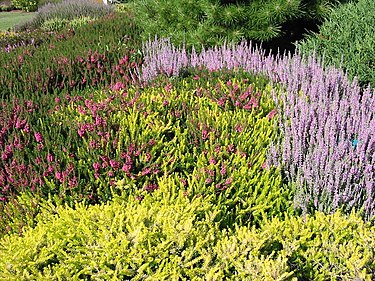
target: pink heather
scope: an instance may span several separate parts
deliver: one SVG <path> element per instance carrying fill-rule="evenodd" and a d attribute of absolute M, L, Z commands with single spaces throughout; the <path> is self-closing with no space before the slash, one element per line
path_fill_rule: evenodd
<path fill-rule="evenodd" d="M 34 135 L 35 138 L 38 143 L 42 143 L 43 141 L 43 137 L 41 133 L 39 132 L 35 132 Z"/>

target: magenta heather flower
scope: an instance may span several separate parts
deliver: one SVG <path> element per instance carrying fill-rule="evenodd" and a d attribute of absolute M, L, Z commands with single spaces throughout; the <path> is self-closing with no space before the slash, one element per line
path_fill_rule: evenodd
<path fill-rule="evenodd" d="M 64 181 L 63 173 L 58 171 L 56 171 L 55 174 L 56 179 L 58 179 L 62 184 Z"/>
<path fill-rule="evenodd" d="M 110 160 L 109 161 L 109 165 L 116 170 L 120 168 L 121 165 L 120 164 L 118 161 L 112 159 Z"/>
<path fill-rule="evenodd" d="M 216 160 L 212 155 L 209 160 L 209 163 L 213 165 L 214 165 L 218 162 Z"/>
<path fill-rule="evenodd" d="M 119 91 L 125 89 L 126 85 L 124 83 L 120 82 L 116 82 L 115 84 L 111 86 L 111 90 L 114 91 Z"/>
<path fill-rule="evenodd" d="M 220 173 L 223 177 L 227 172 L 227 170 L 225 165 L 223 164 L 220 169 Z"/>
<path fill-rule="evenodd" d="M 273 109 L 268 113 L 267 117 L 269 120 L 272 119 L 276 114 L 277 116 L 277 109 Z"/>
<path fill-rule="evenodd" d="M 38 143 L 42 143 L 43 141 L 43 137 L 41 133 L 39 132 L 35 132 L 34 135 L 35 138 Z"/>
<path fill-rule="evenodd" d="M 154 183 L 149 183 L 151 184 L 147 184 L 144 188 L 144 190 L 149 191 L 154 191 L 158 189 L 159 187 L 158 185 Z"/>
<path fill-rule="evenodd" d="M 213 182 L 212 178 L 207 178 L 205 181 L 206 184 L 211 184 Z"/>
<path fill-rule="evenodd" d="M 52 154 L 48 154 L 47 157 L 47 161 L 49 162 L 53 162 L 54 160 L 54 158 Z"/>
<path fill-rule="evenodd" d="M 132 167 L 132 165 L 128 164 L 124 164 L 122 167 L 122 171 L 124 171 L 126 173 L 130 172 Z"/>
<path fill-rule="evenodd" d="M 98 172 L 101 166 L 99 162 L 95 162 L 94 164 L 93 162 L 93 167 L 95 172 Z"/>

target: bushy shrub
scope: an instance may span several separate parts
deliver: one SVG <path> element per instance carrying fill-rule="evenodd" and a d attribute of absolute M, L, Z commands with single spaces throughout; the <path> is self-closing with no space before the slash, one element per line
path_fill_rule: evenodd
<path fill-rule="evenodd" d="M 316 53 L 317 56 L 324 57 L 324 63 L 327 65 L 334 65 L 338 67 L 342 67 L 348 74 L 350 78 L 357 77 L 361 85 L 366 86 L 369 82 L 374 88 L 375 84 L 375 58 L 374 54 L 375 44 L 375 16 L 373 12 L 375 8 L 375 2 L 370 0 L 359 0 L 343 5 L 332 12 L 320 28 L 319 33 L 310 35 L 304 40 L 298 43 L 297 47 L 300 53 L 305 54 L 311 54 Z"/>
<path fill-rule="evenodd" d="M 108 5 L 104 5 L 102 2 L 100 3 L 90 0 L 65 0 L 60 2 L 54 3 L 48 3 L 38 9 L 38 12 L 34 18 L 30 21 L 23 24 L 17 26 L 16 30 L 34 29 L 39 27 L 46 21 L 57 19 L 64 20 L 72 20 L 78 18 L 86 17 L 97 18 L 107 15 L 114 12 L 114 8 Z"/>
<path fill-rule="evenodd" d="M 56 4 L 61 2 L 65 0 L 39 0 L 38 5 L 39 8 L 49 3 Z"/>
<path fill-rule="evenodd" d="M 142 201 L 132 198 L 119 198 L 106 204 L 87 207 L 76 205 L 75 209 L 44 203 L 35 228 L 28 228 L 22 237 L 15 235 L 3 237 L 0 241 L 0 278 L 6 280 L 42 279 L 59 280 L 89 279 L 94 280 L 184 280 L 373 280 L 375 267 L 374 263 L 375 255 L 375 228 L 365 223 L 353 214 L 347 218 L 339 213 L 328 215 L 318 213 L 314 216 L 300 217 L 289 217 L 285 220 L 274 219 L 263 223 L 259 229 L 244 227 L 219 230 L 220 212 L 217 205 L 211 204 L 202 197 L 188 198 L 165 183 L 158 190 L 144 197 Z"/>
<path fill-rule="evenodd" d="M 38 6 L 38 0 L 11 0 L 12 5 L 16 8 L 28 12 L 32 12 L 37 10 Z"/>
<path fill-rule="evenodd" d="M 188 54 L 184 48 L 176 48 L 167 40 L 148 41 L 143 47 L 144 59 L 141 76 L 143 80 L 149 81 L 161 73 L 177 76 L 180 71 L 187 67 L 203 66 L 211 70 L 226 68 L 231 69 L 242 68 L 250 73 L 266 75 L 270 80 L 282 84 L 287 94 L 274 98 L 278 101 L 279 119 L 279 128 L 283 137 L 276 149 L 269 153 L 270 164 L 282 168 L 285 181 L 296 191 L 295 196 L 296 206 L 305 212 L 317 210 L 328 212 L 341 208 L 348 212 L 354 208 L 363 210 L 367 220 L 375 214 L 374 191 L 375 172 L 374 155 L 375 140 L 372 133 L 375 129 L 374 89 L 369 88 L 362 90 L 356 81 L 350 82 L 343 72 L 335 68 L 326 69 L 313 57 L 305 60 L 298 56 L 265 56 L 263 52 L 252 48 L 251 44 L 243 43 L 239 45 L 216 47 Z"/>
<path fill-rule="evenodd" d="M 40 30 L 34 30 L 36 31 L 22 32 L 6 32 L 0 34 L 0 53 L 5 52 L 9 53 L 16 49 L 31 45 L 36 47 L 40 45 L 45 42 L 47 42 L 53 37 L 53 33 L 47 33 Z"/>
<path fill-rule="evenodd" d="M 0 172 L 5 189 L 0 193 L 4 200 L 13 194 L 30 190 L 42 196 L 56 196 L 67 202 L 87 200 L 91 202 L 105 202 L 126 185 L 129 192 L 136 188 L 137 195 L 141 196 L 158 188 L 161 182 L 168 180 L 171 187 L 182 189 L 192 196 L 199 194 L 203 196 L 214 195 L 215 204 L 223 204 L 223 213 L 226 217 L 226 224 L 244 221 L 257 225 L 266 217 L 282 215 L 284 211 L 290 210 L 291 193 L 281 187 L 281 178 L 277 170 L 265 166 L 267 145 L 276 137 L 274 105 L 270 96 L 271 89 L 266 80 L 248 75 L 236 71 L 237 79 L 232 79 L 233 73 L 222 75 L 201 70 L 192 73 L 181 80 L 164 77 L 154 85 L 143 88 L 133 87 L 128 88 L 126 81 L 114 83 L 111 91 L 89 91 L 78 94 L 61 95 L 56 99 L 43 97 L 37 104 L 50 104 L 46 107 L 30 108 L 30 102 L 5 105 L 2 111 L 5 133 L 0 139 L 5 166 Z M 119 65 L 124 65 L 128 58 L 123 58 Z M 7 222 L 3 219 L 2 223 L 5 230 Z"/>
<path fill-rule="evenodd" d="M 42 25 L 41 26 L 42 29 L 48 32 L 53 32 L 60 31 L 67 27 L 71 28 L 76 29 L 86 24 L 95 20 L 94 18 L 88 17 L 83 17 L 79 18 L 76 18 L 72 20 L 63 19 L 59 18 L 55 18 L 44 21 Z"/>
<path fill-rule="evenodd" d="M 138 45 L 133 38 L 136 31 L 130 20 L 126 17 L 112 15 L 76 30 L 71 29 L 55 35 L 47 44 L 16 49 L 12 52 L 3 54 L 0 63 L 1 68 L 0 85 L 0 95 L 6 96 L 30 93 L 50 93 L 58 89 L 81 88 L 88 86 L 95 86 L 100 83 L 104 86 L 113 82 L 118 78 L 123 82 L 125 80 L 124 73 L 119 73 L 120 69 L 116 69 L 116 65 L 125 54 L 129 55 L 133 52 L 128 46 L 136 47 Z M 134 61 L 133 69 L 139 61 L 132 58 L 130 62 L 126 62 L 128 67 Z M 118 66 L 123 72 L 126 65 Z"/>
<path fill-rule="evenodd" d="M 143 30 L 140 37 L 145 41 L 152 37 L 157 36 L 171 39 L 177 45 L 184 44 L 188 47 L 200 48 L 202 44 L 206 46 L 221 45 L 225 42 L 239 42 L 243 39 L 249 40 L 266 41 L 282 36 L 284 24 L 302 18 L 319 21 L 323 16 L 327 15 L 335 4 L 343 1 L 328 0 L 324 1 L 316 0 L 311 1 L 295 0 L 286 1 L 279 0 L 231 1 L 203 0 L 199 1 L 189 0 L 150 0 L 140 1 L 134 0 L 124 4 L 134 12 L 136 22 Z"/>
<path fill-rule="evenodd" d="M 8 5 L 6 2 L 6 4 L 2 4 L 1 2 L 0 7 L 0 12 L 2 11 L 6 12 L 4 11 L 10 11 L 14 9 L 13 5 L 12 4 Z"/>
<path fill-rule="evenodd" d="M 43 22 L 43 23 L 41 26 L 42 29 L 46 31 L 60 31 L 68 25 L 69 21 L 69 20 L 66 19 L 54 18 Z"/>
<path fill-rule="evenodd" d="M 212 261 L 210 245 L 214 244 L 220 232 L 215 221 L 218 214 L 215 206 L 200 198 L 190 200 L 184 197 L 180 191 L 179 196 L 163 197 L 170 187 L 165 186 L 157 201 L 148 196 L 141 202 L 134 198 L 109 204 L 92 206 L 87 208 L 79 205 L 74 209 L 61 207 L 53 208 L 50 214 L 46 212 L 42 213 L 35 229 L 25 232 L 23 238 L 5 237 L 1 240 L 0 265 L 0 279 L 17 280 L 31 278 L 55 280 L 60 279 L 72 280 L 77 279 L 111 280 L 142 279 L 166 280 L 184 278 L 197 278 L 205 275 Z M 19 246 L 14 249 L 14 242 Z"/>

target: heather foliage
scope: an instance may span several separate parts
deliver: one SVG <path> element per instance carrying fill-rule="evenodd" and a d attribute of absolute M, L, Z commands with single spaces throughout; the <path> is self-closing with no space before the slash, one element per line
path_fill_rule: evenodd
<path fill-rule="evenodd" d="M 18 9 L 20 9 L 24 11 L 29 12 L 36 11 L 38 7 L 38 0 L 11 0 L 12 6 L 13 6 Z"/>
<path fill-rule="evenodd" d="M 135 54 L 136 50 L 129 48 L 136 48 L 137 44 L 134 38 L 136 31 L 128 18 L 112 15 L 75 30 L 71 29 L 54 35 L 52 39 L 39 46 L 28 46 L 24 48 L 17 48 L 8 53 L 3 53 L 0 63 L 1 72 L 0 81 L 0 95 L 4 97 L 20 96 L 24 97 L 42 93 L 51 93 L 58 90 L 71 90 L 100 85 L 104 86 L 117 82 L 128 83 L 132 78 L 131 69 L 137 68 L 141 58 Z M 127 59 L 120 61 L 126 55 Z"/>
<path fill-rule="evenodd" d="M 36 30 L 31 32 L 6 32 L 0 33 L 0 53 L 6 52 L 10 52 L 15 49 L 26 46 L 30 45 L 37 46 L 41 45 L 43 42 L 47 42 L 51 37 L 52 33 L 46 33 L 40 30 Z"/>
<path fill-rule="evenodd" d="M 303 41 L 299 42 L 298 45 L 299 52 L 306 55 L 315 53 L 319 56 L 324 58 L 325 65 L 334 65 L 338 67 L 342 67 L 352 79 L 356 76 L 361 85 L 366 85 L 369 83 L 375 87 L 375 58 L 374 54 L 375 46 L 375 15 L 373 11 L 375 10 L 375 2 L 371 0 L 360 0 L 343 5 L 333 11 L 329 18 L 323 23 L 318 34 L 312 34 Z"/>
<path fill-rule="evenodd" d="M 42 29 L 48 32 L 55 32 L 63 30 L 65 28 L 71 28 L 76 29 L 86 24 L 95 20 L 95 18 L 89 17 L 80 17 L 82 18 L 78 18 L 71 20 L 63 19 L 59 18 L 55 18 L 44 21 L 42 25 L 41 26 Z"/>
<path fill-rule="evenodd" d="M 56 3 L 48 3 L 38 9 L 38 12 L 34 18 L 30 21 L 24 24 L 20 25 L 15 28 L 18 30 L 31 29 L 35 29 L 42 26 L 44 22 L 49 21 L 56 19 L 65 20 L 71 21 L 77 18 L 89 17 L 94 18 L 99 18 L 107 15 L 114 12 L 114 8 L 110 6 L 105 5 L 101 2 L 94 1 L 90 0 L 66 0 Z"/>
<path fill-rule="evenodd" d="M 276 136 L 275 117 L 276 113 L 270 94 L 271 89 L 266 80 L 243 74 L 244 78 L 228 79 L 223 75 L 201 71 L 185 78 L 181 81 L 165 77 L 144 89 L 136 87 L 127 88 L 124 83 L 118 82 L 111 86 L 112 91 L 86 91 L 79 94 L 63 96 L 52 101 L 48 112 L 44 107 L 28 102 L 23 105 L 4 107 L 5 132 L 2 136 L 2 155 L 5 165 L 1 172 L 2 200 L 6 200 L 15 194 L 31 191 L 43 197 L 51 196 L 68 203 L 85 200 L 93 203 L 107 201 L 116 193 L 126 191 L 140 198 L 145 194 L 157 189 L 161 183 L 167 181 L 171 185 L 178 186 L 190 196 L 215 194 L 212 200 L 222 206 L 226 224 L 243 221 L 258 225 L 265 217 L 280 216 L 289 209 L 291 198 L 290 192 L 281 188 L 281 178 L 276 170 L 265 166 L 267 147 Z M 3 214 L 3 228 L 7 227 L 9 218 Z M 41 109 L 48 118 L 42 116 Z"/>
<path fill-rule="evenodd" d="M 333 69 L 325 69 L 311 56 L 307 61 L 297 56 L 291 57 L 286 56 L 280 57 L 265 56 L 263 52 L 245 43 L 238 45 L 217 47 L 212 49 L 204 49 L 199 53 L 194 51 L 189 55 L 185 49 L 176 48 L 167 40 L 154 40 L 145 44 L 143 50 L 145 56 L 141 76 L 144 81 L 151 80 L 160 73 L 176 75 L 186 67 L 204 66 L 211 70 L 226 68 L 230 69 L 241 68 L 255 74 L 264 74 L 274 82 L 283 85 L 287 94 L 275 97 L 280 113 L 279 126 L 283 137 L 269 155 L 269 164 L 275 165 L 281 168 L 285 179 L 295 192 L 295 205 L 305 212 L 316 210 L 332 212 L 342 207 L 347 213 L 354 208 L 363 210 L 366 217 L 371 218 L 375 212 L 374 199 L 375 194 L 374 153 L 375 141 L 373 132 L 375 128 L 374 109 L 374 90 L 370 88 L 361 90 L 356 81 L 351 83 L 341 70 Z"/>
<path fill-rule="evenodd" d="M 14 236 L 5 236 L 0 241 L 0 279 L 19 280 L 31 278 L 55 280 L 62 279 L 72 280 L 77 279 L 108 280 L 128 279 L 141 280 L 168 280 L 172 279 L 206 280 L 370 280 L 374 278 L 374 248 L 375 228 L 365 223 L 354 214 L 346 217 L 338 213 L 331 215 L 318 214 L 304 218 L 289 216 L 286 220 L 274 219 L 264 222 L 260 228 L 238 227 L 232 230 L 220 230 L 219 225 L 221 214 L 218 206 L 201 197 L 188 198 L 172 184 L 164 182 L 157 191 L 147 195 L 141 202 L 118 197 L 109 203 L 86 207 L 79 204 L 73 208 L 42 203 L 43 211 L 38 217 L 37 227 L 27 229 L 22 237 Z"/>

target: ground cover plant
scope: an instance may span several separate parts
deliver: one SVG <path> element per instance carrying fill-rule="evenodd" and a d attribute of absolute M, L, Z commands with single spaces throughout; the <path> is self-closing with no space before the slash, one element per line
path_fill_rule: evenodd
<path fill-rule="evenodd" d="M 1 240 L 0 262 L 0 277 L 7 280 L 33 279 L 44 280 L 78 279 L 85 280 L 237 280 L 370 280 L 374 277 L 374 227 L 366 224 L 354 214 L 348 217 L 338 213 L 327 215 L 320 213 L 305 218 L 299 217 L 292 217 L 282 220 L 275 218 L 262 224 L 260 228 L 237 227 L 232 230 L 219 230 L 220 214 L 219 205 L 210 203 L 203 197 L 188 198 L 167 180 L 160 185 L 160 189 L 148 195 L 141 201 L 117 198 L 113 201 L 105 204 L 88 207 L 79 205 L 74 208 L 60 206 L 56 208 L 47 204 L 38 219 L 38 226 L 27 230 L 22 237 L 15 236 L 7 237 Z"/>
<path fill-rule="evenodd" d="M 352 81 L 341 70 L 325 67 L 314 57 L 272 56 L 244 41 L 236 45 L 229 44 L 196 50 L 172 45 L 169 39 L 156 39 L 141 43 L 137 38 L 141 30 L 134 25 L 126 4 L 122 14 L 113 14 L 77 28 L 53 32 L 38 44 L 17 45 L 3 53 L 5 64 L 0 70 L 2 80 L 0 116 L 0 279 L 168 280 L 224 280 L 371 280 L 375 278 L 373 213 L 374 179 L 374 90 L 370 87 L 361 88 L 356 80 Z"/>
<path fill-rule="evenodd" d="M 48 3 L 38 8 L 37 13 L 31 20 L 23 24 L 17 25 L 16 30 L 35 29 L 49 24 L 50 26 L 54 21 L 55 25 L 61 24 L 82 18 L 99 18 L 114 12 L 114 7 L 105 5 L 101 2 L 89 0 L 82 0 L 76 1 L 66 0 L 55 3 Z"/>
<path fill-rule="evenodd" d="M 132 63 L 137 64 L 138 59 L 134 54 L 137 47 L 134 38 L 136 30 L 127 17 L 121 17 L 114 15 L 108 16 L 77 29 L 67 29 L 57 34 L 50 40 L 46 40 L 44 44 L 35 44 L 29 45 L 24 48 L 16 48 L 21 43 L 5 47 L 5 51 L 13 50 L 2 54 L 1 66 L 2 70 L 0 92 L 2 96 L 21 95 L 23 98 L 40 93 L 50 93 L 57 89 L 81 89 L 87 86 L 94 86 L 100 84 L 105 85 L 118 82 L 126 83 L 126 79 L 131 79 L 125 75 L 126 69 Z M 130 58 L 119 64 L 120 60 L 126 55 Z"/>

